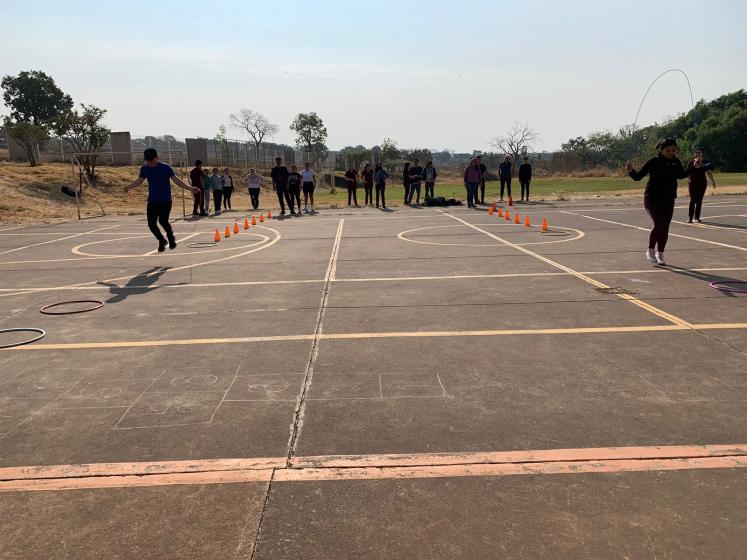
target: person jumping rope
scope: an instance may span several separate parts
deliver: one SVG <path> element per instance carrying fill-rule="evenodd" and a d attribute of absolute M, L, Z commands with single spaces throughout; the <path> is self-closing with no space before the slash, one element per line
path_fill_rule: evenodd
<path fill-rule="evenodd" d="M 158 222 L 167 234 L 169 248 L 173 250 L 177 247 L 174 233 L 169 221 L 170 212 L 172 207 L 172 196 L 170 180 L 182 189 L 192 192 L 197 198 L 200 194 L 200 188 L 189 186 L 176 176 L 171 166 L 159 162 L 156 149 L 149 148 L 144 151 L 145 164 L 141 167 L 138 178 L 123 189 L 127 192 L 137 187 L 147 180 L 148 184 L 148 199 L 146 211 L 148 226 L 150 230 L 159 242 L 158 252 L 164 252 L 167 242 L 158 226 Z"/>

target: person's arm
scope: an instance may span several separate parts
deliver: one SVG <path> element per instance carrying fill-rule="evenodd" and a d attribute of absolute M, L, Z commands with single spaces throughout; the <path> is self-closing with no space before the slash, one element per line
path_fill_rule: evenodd
<path fill-rule="evenodd" d="M 651 165 L 652 160 L 650 159 L 638 170 L 635 169 L 631 161 L 626 162 L 626 169 L 630 177 L 635 181 L 640 181 L 649 173 Z"/>
<path fill-rule="evenodd" d="M 714 190 L 717 186 L 715 179 L 715 177 L 711 168 L 709 164 L 709 167 L 706 172 L 707 175 L 711 182 L 712 187 Z"/>
<path fill-rule="evenodd" d="M 433 171 L 433 181 L 435 182 L 436 179 L 438 175 L 436 168 L 434 166 Z"/>
<path fill-rule="evenodd" d="M 123 188 L 125 192 L 127 192 L 139 186 L 145 181 L 145 177 L 140 177 Z"/>
<path fill-rule="evenodd" d="M 271 172 L 271 178 L 273 191 L 276 191 L 276 182 L 274 173 Z"/>
<path fill-rule="evenodd" d="M 531 165 L 529 165 L 528 170 L 528 175 L 527 180 L 529 180 L 529 182 L 532 178 L 532 173 L 533 169 Z"/>
<path fill-rule="evenodd" d="M 199 188 L 188 185 L 178 177 L 175 175 L 170 178 L 176 185 L 185 190 L 195 193 L 200 193 Z"/>
<path fill-rule="evenodd" d="M 312 182 L 315 189 L 317 185 L 316 173 L 314 171 L 312 174 Z"/>

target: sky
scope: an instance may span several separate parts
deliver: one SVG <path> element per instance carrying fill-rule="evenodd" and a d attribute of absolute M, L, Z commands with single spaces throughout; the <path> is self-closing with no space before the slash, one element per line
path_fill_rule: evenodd
<path fill-rule="evenodd" d="M 113 131 L 128 130 L 139 136 L 213 137 L 230 113 L 247 108 L 261 112 L 280 129 L 272 141 L 293 144 L 295 137 L 289 126 L 297 113 L 315 111 L 326 122 L 330 149 L 359 144 L 371 146 L 391 137 L 401 146 L 461 151 L 490 150 L 490 141 L 517 123 L 527 123 L 540 133 L 534 150 L 554 150 L 569 138 L 632 123 L 645 90 L 654 78 L 669 68 L 680 68 L 688 74 L 696 101 L 747 87 L 747 1 L 732 0 L 660 2 L 630 1 L 372 0 L 364 2 L 328 0 L 302 1 L 140 1 L 116 2 L 3 0 L 3 32 L 0 36 L 0 76 L 33 69 L 46 71 L 77 102 L 92 103 L 108 110 L 106 123 Z M 690 96 L 683 76 L 671 72 L 655 84 L 640 114 L 639 125 L 651 124 L 690 109 Z M 229 128 L 228 137 L 243 138 L 238 130 Z"/>

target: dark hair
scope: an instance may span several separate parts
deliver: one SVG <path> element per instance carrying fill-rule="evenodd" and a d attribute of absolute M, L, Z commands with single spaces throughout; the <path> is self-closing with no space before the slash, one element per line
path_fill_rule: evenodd
<path fill-rule="evenodd" d="M 382 163 L 377 163 L 375 166 L 375 170 L 383 169 L 383 167 Z"/>
<path fill-rule="evenodd" d="M 275 159 L 276 163 L 277 161 L 281 161 L 282 163 L 282 158 L 280 157 L 276 157 Z"/>
<path fill-rule="evenodd" d="M 156 149 L 152 148 L 149 148 L 144 150 L 144 157 L 145 161 L 151 161 L 157 158 L 157 153 Z"/>
<path fill-rule="evenodd" d="M 199 159 L 195 161 L 195 166 L 199 166 L 203 164 L 202 160 L 199 160 Z"/>
<path fill-rule="evenodd" d="M 677 147 L 676 139 L 672 138 L 667 138 L 665 139 L 660 140 L 656 147 L 658 153 L 659 152 L 660 152 L 666 148 L 672 146 Z"/>
<path fill-rule="evenodd" d="M 701 146 L 697 146 L 694 148 L 694 152 L 695 152 L 699 151 L 704 152 L 704 150 Z"/>

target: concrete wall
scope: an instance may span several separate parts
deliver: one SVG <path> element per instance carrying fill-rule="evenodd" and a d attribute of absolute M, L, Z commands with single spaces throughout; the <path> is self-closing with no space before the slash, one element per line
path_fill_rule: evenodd
<path fill-rule="evenodd" d="M 127 131 L 123 132 L 111 132 L 111 139 L 112 163 L 115 165 L 132 165 L 133 159 L 131 152 L 132 150 L 131 136 L 130 132 Z"/>
<path fill-rule="evenodd" d="M 204 138 L 186 138 L 187 162 L 187 166 L 190 167 L 194 165 L 195 160 L 201 160 L 207 164 L 208 160 L 208 141 Z"/>

